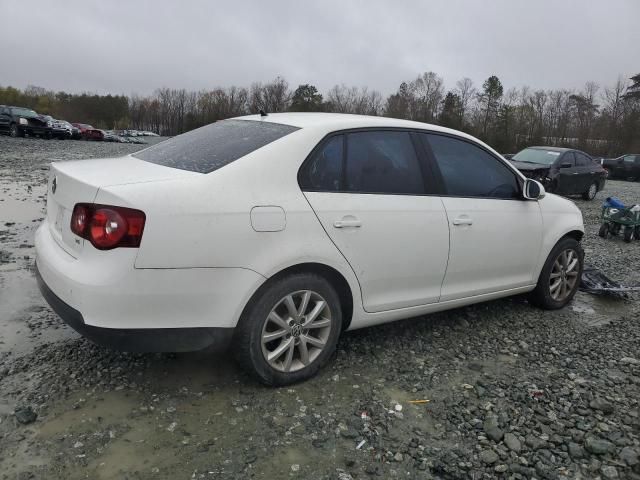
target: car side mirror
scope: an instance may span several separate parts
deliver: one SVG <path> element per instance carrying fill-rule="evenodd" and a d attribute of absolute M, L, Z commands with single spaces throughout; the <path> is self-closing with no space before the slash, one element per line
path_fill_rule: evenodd
<path fill-rule="evenodd" d="M 572 166 L 572 164 L 570 163 L 562 163 L 560 166 L 561 170 L 563 168 L 571 168 Z"/>
<path fill-rule="evenodd" d="M 523 189 L 523 197 L 528 200 L 538 200 L 544 198 L 545 194 L 545 190 L 542 184 L 535 180 L 527 178 L 525 181 Z"/>

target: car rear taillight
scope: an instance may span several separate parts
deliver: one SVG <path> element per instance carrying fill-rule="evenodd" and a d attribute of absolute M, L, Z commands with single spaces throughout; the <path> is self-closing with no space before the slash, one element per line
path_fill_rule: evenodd
<path fill-rule="evenodd" d="M 80 203 L 75 205 L 71 218 L 71 229 L 73 233 L 91 242 L 95 248 L 105 250 L 123 247 L 139 248 L 146 218 L 143 211 L 123 207 L 94 204 Z"/>

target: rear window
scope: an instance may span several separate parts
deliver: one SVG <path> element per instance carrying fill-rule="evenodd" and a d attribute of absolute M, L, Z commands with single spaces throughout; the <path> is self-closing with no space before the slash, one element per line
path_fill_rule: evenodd
<path fill-rule="evenodd" d="M 224 120 L 200 128 L 172 138 L 132 155 L 139 159 L 164 166 L 206 174 L 216 170 L 272 142 L 299 129 L 295 127 L 276 123 L 245 120 Z"/>

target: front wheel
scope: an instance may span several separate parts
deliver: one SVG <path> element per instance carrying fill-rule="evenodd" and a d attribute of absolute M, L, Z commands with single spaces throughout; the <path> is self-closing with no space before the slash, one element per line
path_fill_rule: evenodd
<path fill-rule="evenodd" d="M 308 272 L 283 277 L 263 286 L 245 308 L 234 334 L 234 351 L 240 364 L 267 385 L 282 386 L 298 382 L 314 376 L 335 350 L 342 326 L 342 313 L 338 295 L 330 283 L 323 277 Z"/>
<path fill-rule="evenodd" d="M 541 272 L 535 289 L 531 294 L 531 302 L 542 308 L 550 310 L 563 308 L 572 300 L 578 289 L 583 269 L 584 255 L 583 249 L 578 241 L 569 237 L 565 237 L 558 242 L 549 255 Z"/>
<path fill-rule="evenodd" d="M 598 187 L 596 182 L 592 182 L 594 183 L 591 183 L 587 191 L 582 194 L 583 199 L 588 200 L 593 200 L 595 198 L 598 191 Z"/>
<path fill-rule="evenodd" d="M 17 124 L 11 124 L 10 129 L 10 136 L 16 138 L 22 136 L 21 133 L 20 129 Z"/>
<path fill-rule="evenodd" d="M 600 227 L 598 233 L 599 236 L 603 238 L 606 238 L 609 232 L 609 226 L 607 223 L 603 223 Z"/>

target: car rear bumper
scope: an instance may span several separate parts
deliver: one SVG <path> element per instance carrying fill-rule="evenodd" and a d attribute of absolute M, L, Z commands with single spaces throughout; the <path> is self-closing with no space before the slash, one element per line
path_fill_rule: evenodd
<path fill-rule="evenodd" d="M 187 328 L 112 329 L 92 326 L 86 324 L 81 313 L 61 300 L 49 287 L 44 281 L 36 265 L 36 273 L 39 289 L 47 302 L 63 321 L 84 337 L 99 345 L 122 351 L 135 352 L 181 352 L 196 351 L 208 348 L 219 350 L 224 350 L 231 344 L 234 328 L 221 328 L 211 327 Z"/>
<path fill-rule="evenodd" d="M 119 249 L 103 252 L 95 250 L 87 244 L 76 260 L 59 246 L 49 230 L 49 225 L 46 219 L 36 233 L 36 266 L 44 296 L 58 314 L 77 331 L 98 343 L 114 346 L 125 345 L 127 350 L 146 351 L 179 351 L 194 350 L 215 344 L 228 342 L 244 307 L 253 293 L 265 281 L 264 277 L 248 269 L 235 268 L 137 269 L 133 266 L 137 249 Z M 124 337 L 132 339 L 125 342 Z"/>

